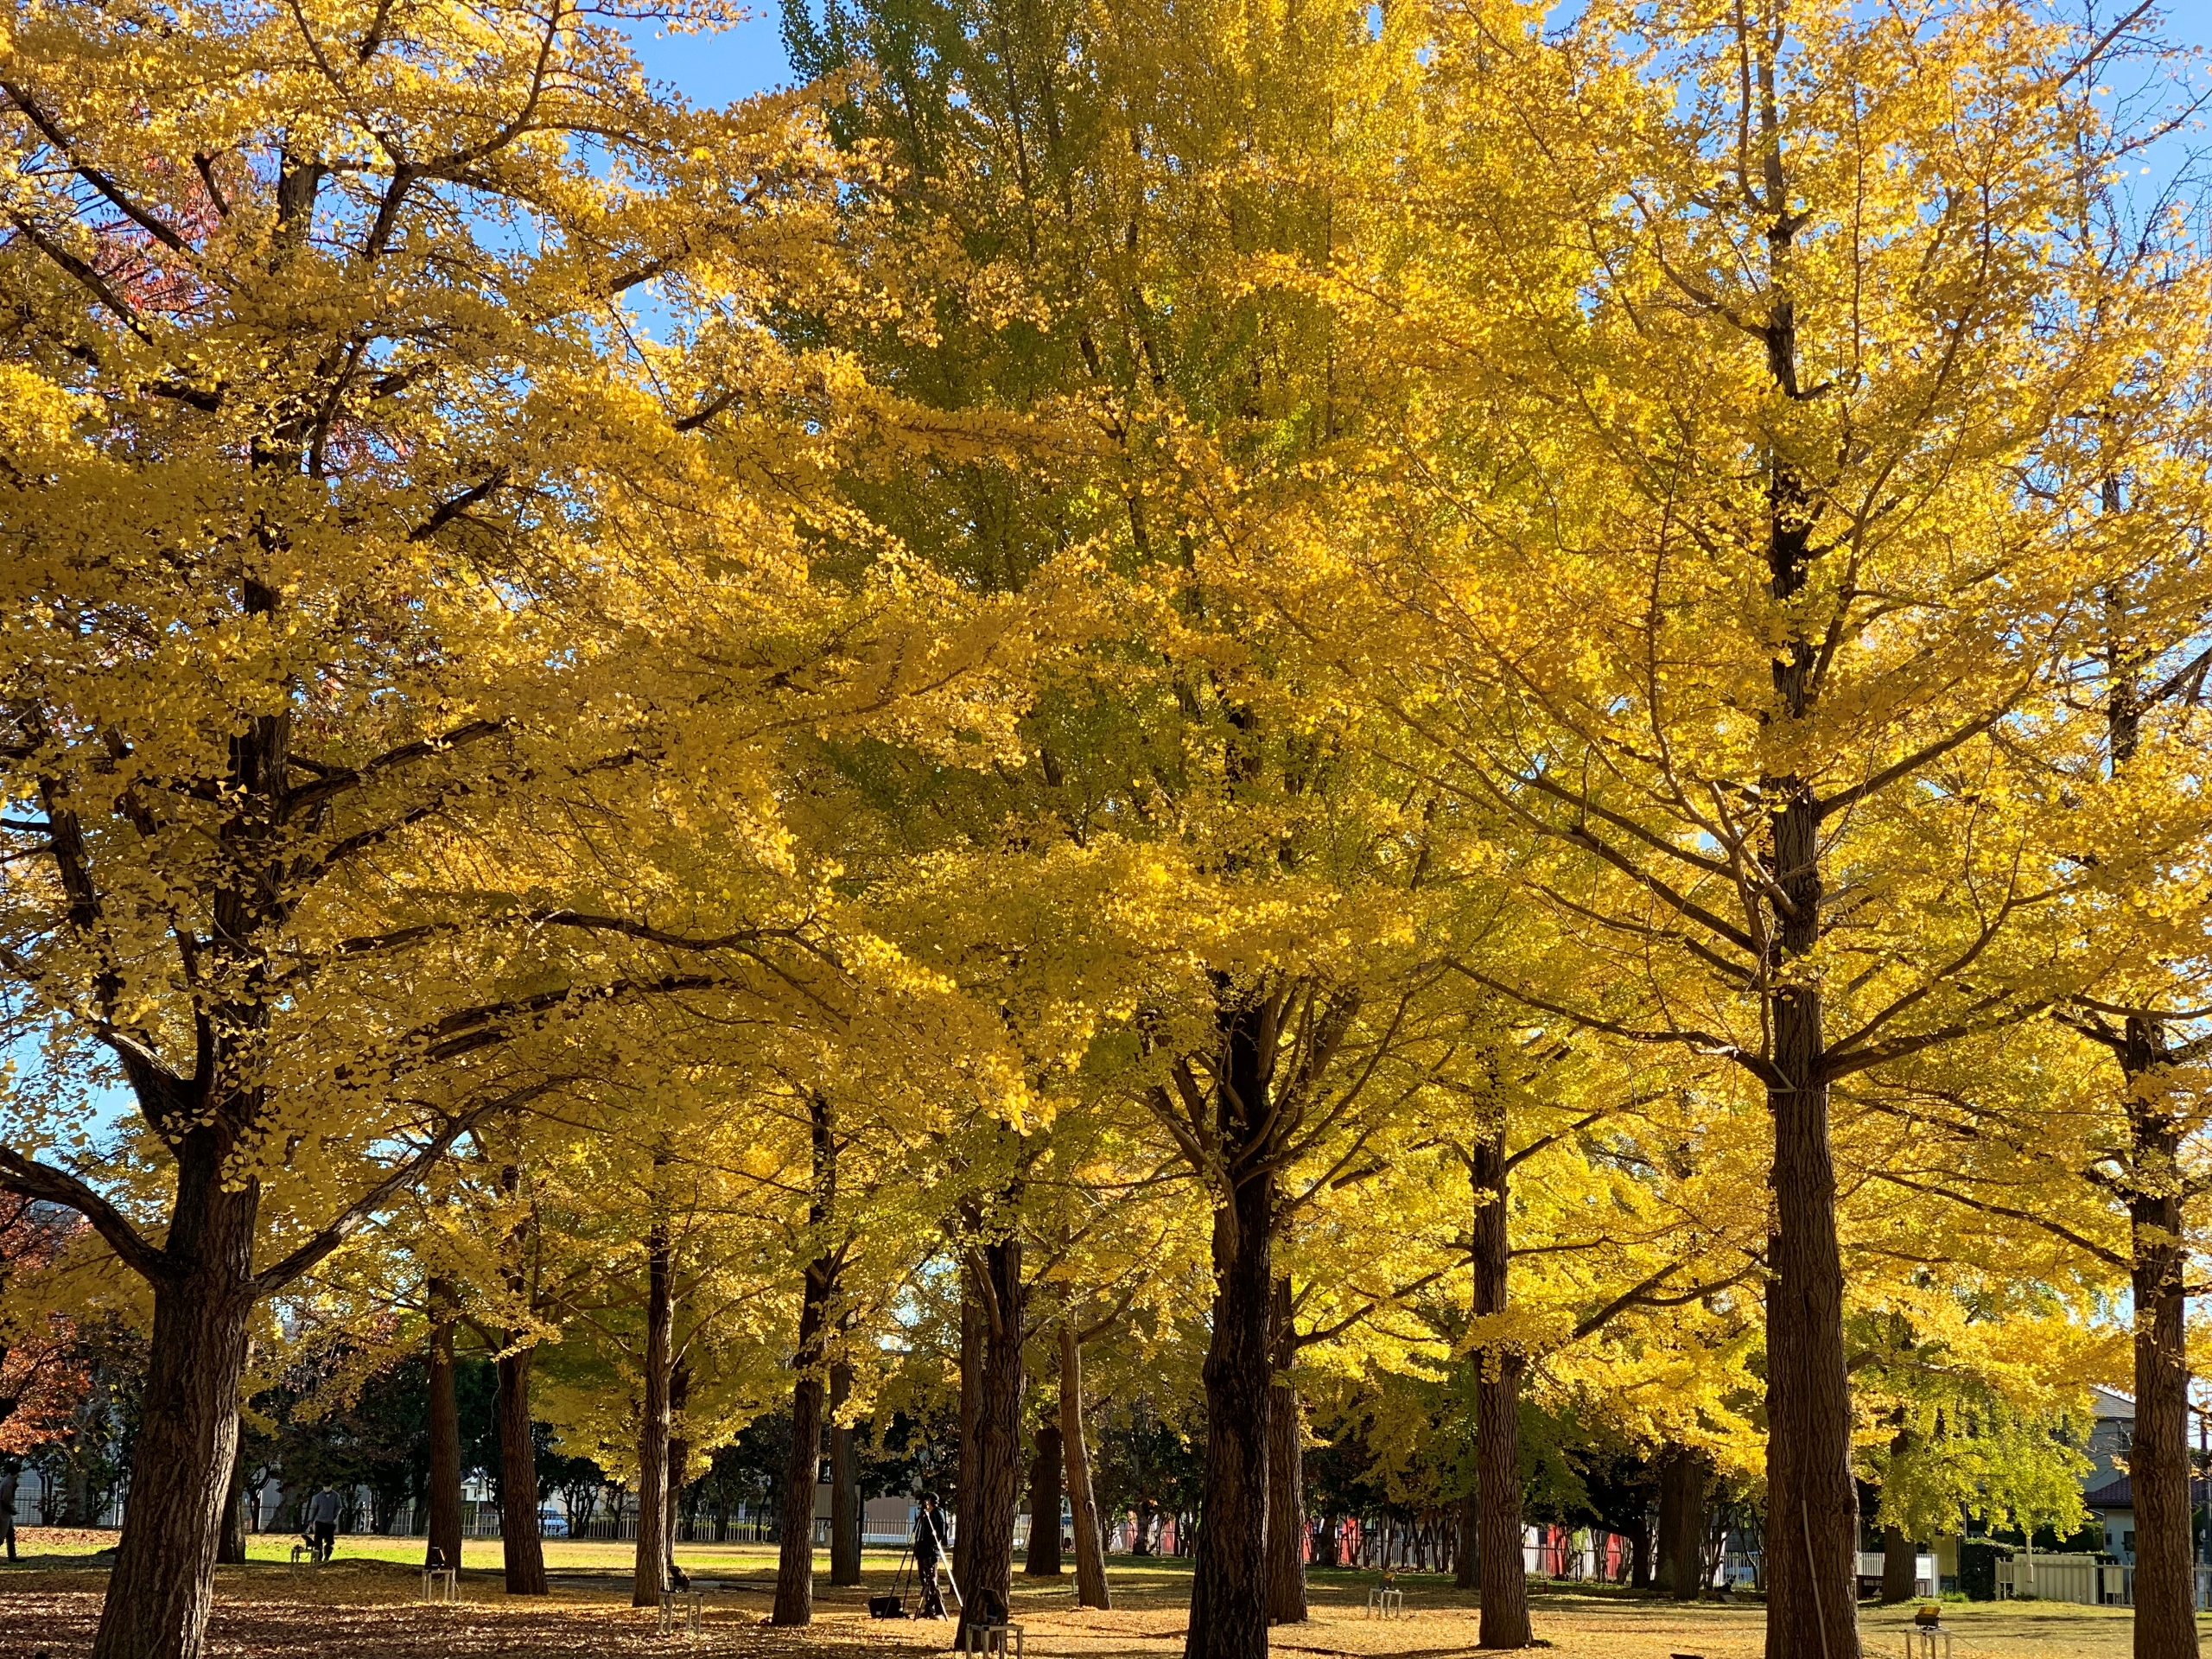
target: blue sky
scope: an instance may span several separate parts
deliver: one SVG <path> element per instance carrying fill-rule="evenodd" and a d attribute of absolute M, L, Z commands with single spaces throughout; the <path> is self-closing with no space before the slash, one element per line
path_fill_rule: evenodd
<path fill-rule="evenodd" d="M 786 84 L 791 73 L 782 46 L 777 14 L 763 10 L 733 29 L 716 35 L 641 36 L 637 42 L 649 74 L 670 81 L 696 103 L 721 104 Z M 2165 35 L 2175 42 L 2212 49 L 2212 0 L 2171 0 L 2163 8 Z M 2110 16 L 2120 10 L 2113 0 L 2101 0 L 2099 10 Z"/>

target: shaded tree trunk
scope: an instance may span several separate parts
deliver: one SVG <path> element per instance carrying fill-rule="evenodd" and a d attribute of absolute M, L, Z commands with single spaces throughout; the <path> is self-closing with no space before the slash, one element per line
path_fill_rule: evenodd
<path fill-rule="evenodd" d="M 220 1524 L 217 1560 L 220 1564 L 242 1565 L 247 1561 L 247 1530 L 245 1510 L 245 1460 L 242 1445 L 233 1454 Z M 241 1438 L 234 1429 L 234 1444 Z"/>
<path fill-rule="evenodd" d="M 633 1562 L 632 1605 L 655 1608 L 669 1586 L 669 1535 L 665 1526 L 648 1523 L 664 1513 L 669 1491 L 670 1386 L 673 1340 L 673 1276 L 671 1233 L 665 1217 L 656 1217 L 646 1239 L 647 1281 L 645 1347 L 639 1444 L 639 1522 Z"/>
<path fill-rule="evenodd" d="M 969 1564 L 973 1529 L 969 1524 L 978 1479 L 977 1466 L 982 1394 L 983 1323 L 972 1269 L 963 1257 L 959 1271 L 962 1293 L 960 1313 L 959 1384 L 960 1439 L 955 1468 L 955 1531 L 952 1551 L 952 1575 L 963 1597 L 969 1580 Z"/>
<path fill-rule="evenodd" d="M 1032 1465 L 1029 1507 L 1031 1522 L 1024 1572 L 1026 1576 L 1058 1578 L 1062 1571 L 1060 1515 L 1063 1497 L 1062 1474 L 1065 1459 L 1061 1428 L 1053 1421 L 1041 1423 L 1035 1433 L 1035 1456 Z"/>
<path fill-rule="evenodd" d="M 1291 1375 L 1298 1348 L 1291 1281 L 1287 1275 L 1275 1281 L 1271 1316 L 1274 1331 L 1268 1466 L 1267 1539 L 1268 1560 L 1268 1612 L 1270 1624 L 1302 1624 L 1307 1618 L 1302 1457 L 1302 1409 Z"/>
<path fill-rule="evenodd" d="M 1916 1554 L 1913 1542 L 1900 1529 L 1893 1526 L 1883 1528 L 1883 1567 L 1881 1599 L 1885 1605 L 1895 1605 L 1912 1599 L 1916 1592 Z"/>
<path fill-rule="evenodd" d="M 1528 1646 L 1531 1637 L 1522 1541 L 1522 1484 L 1518 1450 L 1518 1395 L 1526 1358 L 1516 1344 L 1491 1344 L 1476 1350 L 1478 1573 L 1480 1588 L 1479 1647 L 1514 1649 Z M 1472 1313 L 1478 1320 L 1501 1315 L 1506 1309 L 1510 1259 L 1508 1214 L 1510 1171 L 1502 1120 L 1471 1147 L 1468 1156 L 1472 1198 Z"/>
<path fill-rule="evenodd" d="M 778 1580 L 770 1622 L 779 1627 L 810 1624 L 812 1609 L 813 1516 L 821 1465 L 825 1369 L 833 1303 L 842 1262 L 842 1250 L 819 1254 L 806 1264 L 798 1338 L 793 1362 L 792 1436 L 785 1469 Z M 811 1231 L 818 1243 L 836 1209 L 836 1151 L 827 1100 L 817 1093 L 810 1097 L 813 1179 L 809 1218 Z"/>
<path fill-rule="evenodd" d="M 2131 1015 L 2122 1058 L 2128 1084 L 2131 1269 L 2136 1415 L 2128 1462 L 2135 1503 L 2134 1654 L 2137 1659 L 2185 1659 L 2198 1653 L 2194 1596 L 2193 1530 L 2190 1492 L 2184 1276 L 2186 1263 L 2180 1128 L 2165 1097 L 2163 1074 L 2171 1064 L 2161 1022 Z"/>
<path fill-rule="evenodd" d="M 817 1274 L 820 1262 L 809 1264 L 794 1369 L 799 1373 L 793 1387 L 791 1438 L 785 1467 L 781 1500 L 779 1571 L 771 1623 L 779 1626 L 800 1626 L 810 1623 L 815 1502 L 819 1481 L 824 1389 L 820 1371 L 823 1336 L 826 1330 L 827 1274 Z"/>
<path fill-rule="evenodd" d="M 859 1452 L 856 1429 L 835 1421 L 849 1401 L 854 1380 L 851 1363 L 842 1359 L 832 1363 L 830 1376 L 830 1408 L 833 1420 L 830 1436 L 832 1477 L 832 1534 L 830 1583 L 842 1587 L 861 1583 L 861 1515 L 859 1481 Z"/>
<path fill-rule="evenodd" d="M 1071 1515 L 1077 1576 L 1077 1603 L 1079 1607 L 1110 1608 L 1111 1601 L 1105 1568 L 1103 1531 L 1097 1510 L 1086 1436 L 1080 1344 L 1074 1327 L 1064 1319 L 1059 1327 L 1059 1405 L 1061 1433 Z"/>
<path fill-rule="evenodd" d="M 497 1410 L 501 1461 L 500 1505 L 502 1546 L 506 1594 L 539 1596 L 549 1594 L 539 1526 L 537 1478 L 529 1394 L 534 1349 L 524 1347 L 502 1355 L 497 1363 Z M 507 1332 L 508 1342 L 521 1341 L 524 1332 Z"/>
<path fill-rule="evenodd" d="M 1477 1563 L 1479 1551 L 1478 1533 L 1478 1508 L 1477 1496 L 1470 1491 L 1458 1501 L 1454 1511 L 1458 1538 L 1454 1559 L 1454 1587 L 1461 1590 L 1474 1589 L 1477 1584 Z"/>
<path fill-rule="evenodd" d="M 1677 1600 L 1695 1600 L 1702 1592 L 1707 1465 L 1702 1453 L 1677 1447 L 1662 1464 L 1660 1511 L 1662 1535 L 1662 1589 Z"/>
<path fill-rule="evenodd" d="M 669 1394 L 671 1417 L 666 1484 L 665 1521 L 665 1558 L 673 1570 L 673 1548 L 678 1536 L 681 1506 L 690 1448 L 683 1427 L 690 1377 L 688 1361 L 678 1359 L 671 1368 Z"/>
<path fill-rule="evenodd" d="M 1647 1511 L 1629 1534 L 1631 1548 L 1630 1583 L 1632 1589 L 1649 1590 L 1653 1586 L 1653 1556 L 1650 1519 Z"/>
<path fill-rule="evenodd" d="M 983 1321 L 982 1389 L 977 1409 L 974 1503 L 963 1511 L 961 1535 L 968 1543 L 968 1577 L 960 1580 L 962 1611 L 955 1644 L 964 1643 L 993 1605 L 1002 1612 L 1008 1605 L 1012 1586 L 1013 1533 L 1021 1493 L 1020 1419 L 1025 1382 L 1023 1357 L 1026 1290 L 1022 1281 L 1023 1248 L 1019 1238 L 1007 1237 L 983 1245 L 974 1279 Z"/>
<path fill-rule="evenodd" d="M 427 1420 L 429 1465 L 425 1562 L 441 1558 L 446 1566 L 458 1570 L 461 1561 L 461 1467 L 454 1363 L 454 1347 L 459 1297 L 452 1281 L 433 1276 L 429 1281 L 426 1299 L 431 1319 L 429 1349 Z"/>
<path fill-rule="evenodd" d="M 204 1643 L 221 1520 L 237 1451 L 238 1397 L 248 1353 L 249 1321 L 257 1294 L 251 1281 L 259 1192 L 257 1182 L 224 1191 L 223 1140 L 213 1129 L 194 1129 L 178 1142 L 172 1217 L 162 1255 L 175 1268 L 153 1282 L 153 1321 L 125 1521 L 93 1648 L 94 1659 L 199 1659 Z"/>
<path fill-rule="evenodd" d="M 1263 1659 L 1268 1650 L 1267 1471 L 1272 1412 L 1272 1252 L 1278 1220 L 1268 1127 L 1272 1028 L 1253 1007 L 1230 1011 L 1224 1020 L 1224 1077 L 1214 1092 L 1213 1110 L 1229 1192 L 1216 1194 L 1211 1245 L 1214 1294 L 1211 1336 L 1202 1370 L 1208 1412 L 1202 1522 L 1198 1537 L 1185 1659 Z"/>

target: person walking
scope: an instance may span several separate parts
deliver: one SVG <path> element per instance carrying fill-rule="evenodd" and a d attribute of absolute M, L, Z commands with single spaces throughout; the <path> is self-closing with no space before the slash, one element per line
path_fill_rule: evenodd
<path fill-rule="evenodd" d="M 309 1505 L 310 1537 L 317 1560 L 327 1564 L 332 1558 L 339 1519 L 342 1506 L 337 1493 L 327 1484 L 314 1496 Z"/>
<path fill-rule="evenodd" d="M 920 1618 L 942 1619 L 947 1617 L 937 1579 L 950 1544 L 936 1494 L 925 1491 L 915 1520 L 912 1547 L 921 1592 Z M 948 1567 L 944 1574 L 957 1603 L 961 1592 Z"/>

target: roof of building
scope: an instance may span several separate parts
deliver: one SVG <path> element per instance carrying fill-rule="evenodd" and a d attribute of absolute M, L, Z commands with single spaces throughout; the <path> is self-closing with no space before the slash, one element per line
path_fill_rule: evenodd
<path fill-rule="evenodd" d="M 2093 1510 L 2133 1510 L 2132 1478 L 2123 1474 L 2119 1478 L 2084 1494 L 2083 1502 L 2086 1508 Z M 2192 1503 L 2204 1503 L 2212 1497 L 2212 1482 L 2198 1476 L 2190 1481 Z"/>

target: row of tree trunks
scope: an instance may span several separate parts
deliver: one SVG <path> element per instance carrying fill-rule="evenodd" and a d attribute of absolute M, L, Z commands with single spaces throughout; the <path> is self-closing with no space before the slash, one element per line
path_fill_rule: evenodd
<path fill-rule="evenodd" d="M 1267 1531 L 1268 1619 L 1274 1624 L 1306 1623 L 1308 1611 L 1304 1553 L 1305 1530 L 1302 1458 L 1303 1413 L 1291 1374 L 1298 1351 L 1292 1284 L 1287 1274 L 1275 1281 L 1272 1312 L 1274 1343 L 1268 1467 Z"/>
<path fill-rule="evenodd" d="M 1013 1537 L 1022 1487 L 1020 1422 L 1025 1385 L 1026 1290 L 1022 1274 L 1023 1249 L 1019 1236 L 1003 1236 L 982 1244 L 967 1281 L 979 1304 L 982 1355 L 972 1492 L 963 1491 L 958 1535 L 967 1542 L 967 1576 L 960 1580 L 962 1607 L 956 1646 L 968 1646 L 970 1631 L 981 1630 L 986 1612 L 1007 1609 L 1012 1589 Z"/>
<path fill-rule="evenodd" d="M 1064 1455 L 1061 1430 L 1055 1421 L 1042 1422 L 1035 1433 L 1035 1453 L 1031 1470 L 1029 1510 L 1031 1522 L 1024 1576 L 1058 1578 L 1063 1571 L 1060 1521 L 1063 1496 Z"/>
<path fill-rule="evenodd" d="M 808 1224 L 818 1253 L 805 1263 L 800 1323 L 795 1355 L 791 1434 L 782 1491 L 779 1572 L 770 1622 L 776 1626 L 803 1626 L 811 1622 L 814 1510 L 820 1466 L 828 1349 L 842 1254 L 827 1249 L 823 1232 L 835 1212 L 837 1156 L 827 1099 L 817 1092 L 810 1097 L 813 1168 Z"/>
<path fill-rule="evenodd" d="M 832 1363 L 830 1376 L 832 1503 L 831 1585 L 840 1586 L 857 1586 L 861 1582 L 861 1523 L 857 1431 L 838 1420 L 849 1402 L 853 1384 L 853 1370 L 849 1361 L 841 1358 Z"/>
<path fill-rule="evenodd" d="M 1073 1325 L 1063 1319 L 1058 1333 L 1060 1431 L 1071 1505 L 1077 1570 L 1077 1603 L 1079 1607 L 1110 1608 L 1111 1603 L 1104 1562 L 1103 1535 L 1098 1515 L 1086 1435 L 1081 1346 Z"/>

